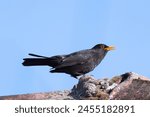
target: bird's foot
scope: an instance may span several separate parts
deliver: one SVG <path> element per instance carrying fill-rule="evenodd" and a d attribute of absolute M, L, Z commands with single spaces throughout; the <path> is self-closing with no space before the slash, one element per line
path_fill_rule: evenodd
<path fill-rule="evenodd" d="M 85 75 L 85 74 L 81 76 L 80 75 L 79 79 L 82 78 L 88 78 L 89 77 L 94 78 L 94 75 Z"/>
<path fill-rule="evenodd" d="M 70 75 L 76 79 L 78 79 L 86 77 L 90 77 L 94 78 L 94 75 L 88 75 L 84 74 L 79 76 L 74 75 Z"/>

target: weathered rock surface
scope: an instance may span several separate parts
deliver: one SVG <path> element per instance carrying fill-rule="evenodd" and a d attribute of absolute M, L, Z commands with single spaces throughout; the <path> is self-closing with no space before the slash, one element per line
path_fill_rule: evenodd
<path fill-rule="evenodd" d="M 26 94 L 17 95 L 5 96 L 0 96 L 0 100 L 49 100 L 47 99 L 56 100 L 68 100 L 73 99 L 70 95 L 69 97 L 70 91 L 68 90 L 69 91 L 65 90 L 67 91 L 63 91 L 49 92 L 40 93 Z"/>
<path fill-rule="evenodd" d="M 135 73 L 129 72 L 131 73 L 127 73 L 121 76 L 122 78 L 120 79 L 122 79 L 118 86 L 114 88 L 110 94 L 109 98 L 111 99 L 120 100 L 150 100 L 150 79 L 147 78 L 143 76 L 141 76 Z"/>
<path fill-rule="evenodd" d="M 150 79 L 132 72 L 129 72 L 118 76 L 116 76 L 111 79 L 107 78 L 103 79 L 95 79 L 94 77 L 86 75 L 87 76 L 82 76 L 79 80 L 78 84 L 77 84 L 73 87 L 71 91 L 70 90 L 42 93 L 26 94 L 20 95 L 4 96 L 0 96 L 0 99 L 3 100 L 49 100 L 47 99 L 53 100 L 51 99 L 60 100 L 78 100 L 82 99 L 87 100 L 149 100 L 150 98 Z"/>

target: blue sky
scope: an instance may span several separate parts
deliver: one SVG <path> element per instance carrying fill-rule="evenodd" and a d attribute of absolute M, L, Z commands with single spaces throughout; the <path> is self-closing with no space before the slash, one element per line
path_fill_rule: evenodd
<path fill-rule="evenodd" d="M 0 71 L 1 75 L 0 80 L 0 95 L 8 95 L 52 91 L 70 89 L 79 81 L 65 74 L 55 74 L 49 73 L 49 67 L 22 67 L 23 57 L 29 57 L 27 53 L 32 53 L 49 56 L 61 54 L 66 54 L 83 49 L 90 48 L 99 43 L 104 43 L 108 45 L 116 45 L 116 50 L 108 53 L 102 62 L 94 71 L 89 73 L 93 75 L 97 78 L 110 78 L 116 75 L 122 74 L 129 71 L 132 71 L 145 76 L 150 77 L 150 71 L 149 73 L 150 65 L 149 63 L 150 59 L 149 49 L 150 41 L 150 0 L 4 0 L 0 2 Z"/>

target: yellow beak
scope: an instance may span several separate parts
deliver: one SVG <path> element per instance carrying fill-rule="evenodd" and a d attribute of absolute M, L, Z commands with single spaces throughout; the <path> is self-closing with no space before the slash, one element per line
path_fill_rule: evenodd
<path fill-rule="evenodd" d="M 112 50 L 115 50 L 115 47 L 113 46 L 109 46 L 103 49 L 108 51 Z"/>

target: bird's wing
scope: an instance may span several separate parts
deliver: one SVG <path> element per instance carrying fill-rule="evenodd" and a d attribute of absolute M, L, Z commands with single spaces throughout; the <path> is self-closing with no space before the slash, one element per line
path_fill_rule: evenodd
<path fill-rule="evenodd" d="M 65 56 L 65 57 L 60 65 L 54 68 L 60 68 L 64 67 L 71 66 L 79 64 L 84 64 L 86 62 L 91 61 L 93 55 L 93 51 L 91 50 L 84 50 L 80 51 L 73 53 L 70 54 Z"/>

